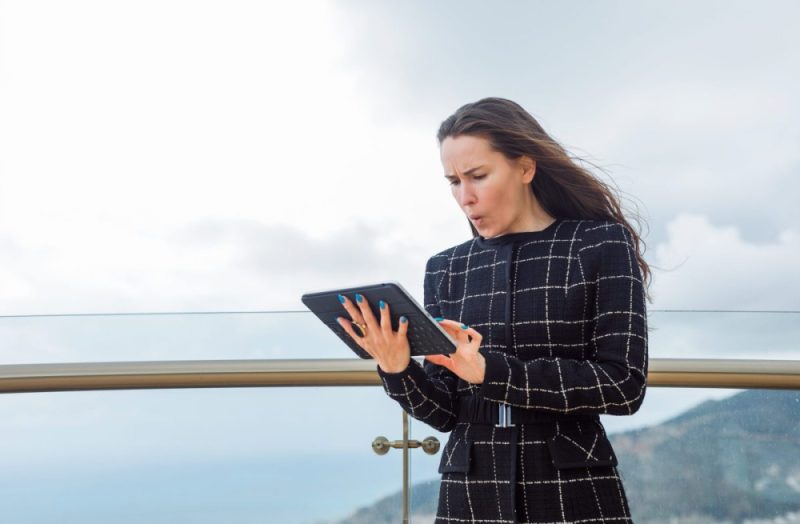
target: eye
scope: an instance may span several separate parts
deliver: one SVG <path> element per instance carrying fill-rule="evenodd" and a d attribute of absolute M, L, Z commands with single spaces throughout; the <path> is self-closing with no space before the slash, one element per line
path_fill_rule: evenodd
<path fill-rule="evenodd" d="M 475 180 L 479 180 L 484 178 L 488 175 L 474 176 L 474 174 L 472 178 Z M 452 186 L 457 184 L 457 179 L 454 179 L 450 181 L 450 185 Z"/>

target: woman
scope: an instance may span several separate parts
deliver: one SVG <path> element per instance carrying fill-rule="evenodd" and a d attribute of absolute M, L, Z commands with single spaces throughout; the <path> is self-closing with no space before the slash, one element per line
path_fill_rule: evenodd
<path fill-rule="evenodd" d="M 442 474 L 436 523 L 632 522 L 615 455 L 598 414 L 631 415 L 639 409 L 645 397 L 648 361 L 645 277 L 650 270 L 638 252 L 639 239 L 624 218 L 618 200 L 606 186 L 578 165 L 520 105 L 502 98 L 487 98 L 463 106 L 441 124 L 438 135 L 442 165 L 457 204 L 469 220 L 473 238 L 429 257 L 424 282 L 424 306 L 458 342 L 455 354 L 427 356 L 423 365 L 410 358 L 405 318 L 395 333 L 391 327 L 388 304 L 381 303 L 381 318 L 377 320 L 360 294 L 356 303 L 340 297 L 352 320 L 338 319 L 349 334 L 376 360 L 385 391 L 412 416 L 449 435 L 438 470 Z M 352 322 L 367 326 L 363 337 L 353 330 Z"/>

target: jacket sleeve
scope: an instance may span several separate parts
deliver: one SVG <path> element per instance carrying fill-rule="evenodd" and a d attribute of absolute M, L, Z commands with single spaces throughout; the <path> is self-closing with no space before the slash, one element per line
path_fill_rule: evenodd
<path fill-rule="evenodd" d="M 378 365 L 376 367 L 386 393 L 400 404 L 403 409 L 413 417 L 442 432 L 450 432 L 456 425 L 455 401 L 458 377 L 447 369 L 427 361 L 421 364 L 412 358 L 407 368 L 399 373 L 385 373 Z M 439 271 L 435 271 L 434 256 L 426 264 L 426 270 L 424 280 L 424 296 L 423 305 L 427 312 L 435 317 L 442 317 L 436 293 Z"/>
<path fill-rule="evenodd" d="M 629 415 L 638 410 L 645 396 L 648 364 L 647 322 L 644 287 L 630 234 L 619 222 L 604 222 L 584 233 L 584 243 L 578 253 L 584 279 L 591 280 L 594 275 L 594 316 L 589 324 L 589 360 L 565 358 L 542 358 L 526 361 L 496 351 L 480 350 L 486 359 L 485 379 L 478 393 L 486 399 L 526 408 L 566 413 Z"/>

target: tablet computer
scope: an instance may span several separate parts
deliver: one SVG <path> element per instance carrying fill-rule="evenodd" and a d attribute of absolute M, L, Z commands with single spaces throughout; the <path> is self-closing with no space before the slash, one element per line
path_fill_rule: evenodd
<path fill-rule="evenodd" d="M 360 347 L 336 320 L 338 316 L 350 320 L 350 315 L 338 298 L 339 293 L 346 296 L 357 306 L 355 293 L 359 293 L 365 297 L 377 322 L 380 323 L 381 315 L 378 301 L 382 300 L 388 304 L 390 313 L 392 330 L 399 331 L 399 316 L 406 316 L 409 322 L 407 336 L 410 344 L 411 356 L 422 356 L 432 354 L 450 354 L 455 352 L 457 343 L 421 305 L 396 281 L 303 293 L 301 301 L 354 352 L 361 358 L 368 359 L 373 358 Z"/>

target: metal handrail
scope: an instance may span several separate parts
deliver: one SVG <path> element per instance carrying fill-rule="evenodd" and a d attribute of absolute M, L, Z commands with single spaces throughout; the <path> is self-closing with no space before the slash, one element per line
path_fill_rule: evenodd
<path fill-rule="evenodd" d="M 259 359 L 255 360 L 195 360 L 22 364 L 0 365 L 0 393 L 47 392 L 85 390 L 151 389 L 224 387 L 264 387 L 373 386 L 381 384 L 375 361 L 356 359 Z M 649 360 L 648 386 L 673 387 L 781 389 L 800 389 L 800 360 L 700 359 L 654 358 Z"/>
<path fill-rule="evenodd" d="M 381 383 L 374 360 L 348 359 L 263 359 L 259 360 L 209 360 L 57 363 L 0 365 L 0 393 L 45 392 L 87 390 L 188 388 L 224 387 L 317 386 L 375 386 Z M 800 360 L 691 359 L 657 358 L 648 361 L 648 386 L 680 387 L 800 389 Z M 403 410 L 403 495 L 402 522 L 408 523 L 409 503 L 408 469 L 409 465 L 408 414 Z"/>

